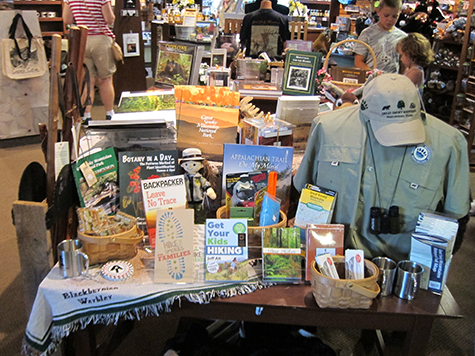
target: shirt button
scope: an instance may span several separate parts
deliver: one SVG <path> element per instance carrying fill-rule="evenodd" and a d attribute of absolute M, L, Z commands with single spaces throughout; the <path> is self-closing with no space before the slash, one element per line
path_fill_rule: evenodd
<path fill-rule="evenodd" d="M 374 167 L 370 166 L 369 168 L 368 166 L 368 170 L 371 172 L 375 171 L 374 170 Z"/>

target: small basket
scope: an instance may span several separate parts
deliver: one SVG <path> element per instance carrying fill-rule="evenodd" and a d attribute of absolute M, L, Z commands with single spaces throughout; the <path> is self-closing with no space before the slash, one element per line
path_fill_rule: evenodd
<path fill-rule="evenodd" d="M 135 224 L 131 229 L 118 234 L 103 236 L 94 236 L 78 231 L 78 237 L 83 243 L 83 252 L 88 255 L 90 264 L 103 263 L 115 259 L 125 259 L 134 257 L 137 253 L 136 248 L 137 244 L 142 241 L 144 234 L 143 230 L 138 229 Z"/>
<path fill-rule="evenodd" d="M 370 261 L 365 259 L 365 274 L 366 278 L 357 280 L 343 279 L 334 279 L 323 275 L 318 271 L 315 260 L 311 264 L 311 283 L 314 297 L 320 308 L 361 309 L 368 309 L 371 305 L 374 299 L 380 292 L 380 288 L 377 282 L 379 271 L 378 267 Z M 340 276 L 344 274 L 344 256 L 334 256 L 333 259 Z"/>
<path fill-rule="evenodd" d="M 265 226 L 248 226 L 248 243 L 249 251 L 248 255 L 249 259 L 262 258 L 262 228 L 282 228 L 287 226 L 287 218 L 286 214 L 282 211 L 280 211 L 280 220 L 277 224 Z M 217 211 L 216 215 L 218 219 L 226 219 L 226 206 L 221 206 Z"/>
<path fill-rule="evenodd" d="M 376 69 L 377 63 L 377 59 L 375 54 L 373 50 L 369 45 L 364 42 L 360 40 L 354 39 L 349 39 L 338 42 L 331 47 L 327 54 L 324 62 L 323 67 L 328 74 L 328 63 L 331 55 L 333 51 L 344 43 L 353 42 L 359 43 L 367 47 L 369 51 L 373 58 L 373 70 Z M 362 86 L 362 83 L 350 83 L 338 81 L 331 80 L 331 84 L 332 83 L 344 91 L 353 90 L 358 88 Z"/>

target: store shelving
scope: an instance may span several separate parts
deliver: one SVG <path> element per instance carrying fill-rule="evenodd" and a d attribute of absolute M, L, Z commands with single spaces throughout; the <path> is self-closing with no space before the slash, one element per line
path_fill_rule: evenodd
<path fill-rule="evenodd" d="M 14 8 L 21 10 L 36 10 L 40 14 L 39 19 L 40 26 L 43 36 L 50 36 L 54 34 L 58 34 L 62 36 L 65 34 L 65 29 L 62 16 L 62 1 L 60 0 L 33 1 L 15 0 L 14 3 Z M 40 15 L 43 13 L 50 13 L 53 12 L 57 15 L 53 17 L 44 17 Z"/>

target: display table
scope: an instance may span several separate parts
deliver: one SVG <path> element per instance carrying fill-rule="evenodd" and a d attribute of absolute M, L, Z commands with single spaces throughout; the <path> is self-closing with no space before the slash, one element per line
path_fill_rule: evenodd
<path fill-rule="evenodd" d="M 62 279 L 56 265 L 39 287 L 34 306 L 27 326 L 24 350 L 26 354 L 34 354 L 45 353 L 53 349 L 70 333 L 91 323 L 98 324 L 117 323 L 119 319 L 139 319 L 145 316 L 158 316 L 166 312 L 177 321 L 182 317 L 192 317 L 208 319 L 239 320 L 253 322 L 318 326 L 322 327 L 391 330 L 407 332 L 404 346 L 406 355 L 423 355 L 427 346 L 433 322 L 436 318 L 452 318 L 461 317 L 461 311 L 447 287 L 441 297 L 424 290 L 414 300 L 409 302 L 393 296 L 376 298 L 369 310 L 349 309 L 322 309 L 316 304 L 310 285 L 277 285 L 266 288 L 261 282 L 208 284 L 200 283 L 179 285 L 175 284 L 151 284 L 151 270 L 143 269 L 135 272 L 133 279 L 125 282 L 109 282 L 100 276 L 97 269 L 91 271 L 89 278 Z M 231 298 L 213 298 L 218 296 Z"/>

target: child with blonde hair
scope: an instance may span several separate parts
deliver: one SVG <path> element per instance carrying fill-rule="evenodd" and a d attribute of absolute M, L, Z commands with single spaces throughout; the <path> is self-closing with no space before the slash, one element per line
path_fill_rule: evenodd
<path fill-rule="evenodd" d="M 408 36 L 400 40 L 397 45 L 397 50 L 401 57 L 401 61 L 405 68 L 404 75 L 408 77 L 415 85 L 419 90 L 420 94 L 422 95 L 425 80 L 424 75 L 424 67 L 428 66 L 434 59 L 434 54 L 431 48 L 430 42 L 422 35 L 418 33 L 409 33 Z"/>

